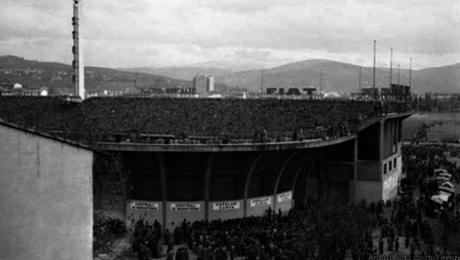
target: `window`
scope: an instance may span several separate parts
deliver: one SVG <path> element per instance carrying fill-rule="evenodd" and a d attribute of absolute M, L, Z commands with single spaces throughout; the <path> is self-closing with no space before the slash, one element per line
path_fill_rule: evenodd
<path fill-rule="evenodd" d="M 387 172 L 387 164 L 384 164 L 384 174 L 388 173 Z"/>
<path fill-rule="evenodd" d="M 392 162 L 390 159 L 389 164 L 389 171 L 393 170 L 392 169 Z"/>

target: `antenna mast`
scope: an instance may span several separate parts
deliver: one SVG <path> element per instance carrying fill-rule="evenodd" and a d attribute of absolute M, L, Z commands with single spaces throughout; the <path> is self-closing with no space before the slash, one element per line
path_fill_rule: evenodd
<path fill-rule="evenodd" d="M 376 40 L 374 40 L 373 45 L 374 56 L 373 57 L 373 86 L 374 98 L 377 99 L 376 84 Z"/>
<path fill-rule="evenodd" d="M 265 94 L 264 93 L 264 85 L 263 87 L 264 83 L 264 71 L 262 68 L 261 73 L 261 95 Z"/>
<path fill-rule="evenodd" d="M 362 85 L 361 81 L 362 83 L 362 68 L 363 67 L 359 66 L 358 77 L 358 83 L 359 89 L 360 91 L 362 87 L 361 83 Z"/>
<path fill-rule="evenodd" d="M 323 74 L 321 69 L 320 71 L 320 94 L 321 96 L 323 92 L 322 88 L 323 90 Z"/>
<path fill-rule="evenodd" d="M 411 87 L 412 75 L 412 57 L 410 57 L 409 72 L 409 87 Z"/>
<path fill-rule="evenodd" d="M 392 69 L 393 53 L 393 48 L 391 48 L 390 51 L 390 87 L 392 83 Z"/>

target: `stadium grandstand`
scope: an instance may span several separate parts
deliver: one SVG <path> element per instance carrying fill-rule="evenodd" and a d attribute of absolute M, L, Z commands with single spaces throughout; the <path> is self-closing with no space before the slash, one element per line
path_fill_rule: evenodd
<path fill-rule="evenodd" d="M 395 196 L 401 169 L 401 122 L 410 114 L 404 103 L 383 103 L 371 101 L 282 99 L 270 98 L 248 99 L 154 98 L 115 97 L 111 98 L 90 98 L 80 102 L 71 102 L 61 97 L 0 97 L 0 120 L 14 125 L 85 145 L 102 152 L 95 155 L 93 175 L 94 200 L 95 210 L 113 211 L 123 217 L 131 227 L 139 219 L 155 220 L 170 229 L 185 219 L 189 221 L 236 218 L 263 215 L 268 208 L 286 211 L 297 205 L 303 205 L 308 197 L 341 202 L 366 200 L 371 201 L 387 200 Z"/>

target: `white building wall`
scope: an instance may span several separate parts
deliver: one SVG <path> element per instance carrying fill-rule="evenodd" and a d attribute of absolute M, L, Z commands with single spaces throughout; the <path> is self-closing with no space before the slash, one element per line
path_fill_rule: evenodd
<path fill-rule="evenodd" d="M 1 208 L 0 235 L 0 259 L 92 259 L 92 227 L 93 221 L 92 198 L 92 175 L 93 155 L 91 151 L 3 125 L 0 125 L 0 202 Z"/>
<path fill-rule="evenodd" d="M 215 91 L 215 80 L 214 76 L 208 76 L 207 79 L 207 90 L 208 92 L 212 92 Z"/>
<path fill-rule="evenodd" d="M 382 192 L 383 192 L 382 197 L 383 201 L 390 200 L 396 198 L 399 183 L 402 173 L 402 157 L 400 153 L 396 155 L 388 158 L 382 163 L 387 165 L 387 173 L 383 175 Z M 391 170 L 389 170 L 390 160 L 392 164 Z M 394 162 L 397 162 L 395 167 Z"/>

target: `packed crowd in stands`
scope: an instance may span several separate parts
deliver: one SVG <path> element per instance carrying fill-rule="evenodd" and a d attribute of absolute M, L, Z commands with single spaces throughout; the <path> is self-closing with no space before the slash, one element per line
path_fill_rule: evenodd
<path fill-rule="evenodd" d="M 352 134 L 360 122 L 372 116 L 393 112 L 404 112 L 404 104 L 381 103 L 369 101 L 331 100 L 293 100 L 269 98 L 263 99 L 210 99 L 188 98 L 131 98 L 127 97 L 111 98 L 91 98 L 79 103 L 68 103 L 56 97 L 0 97 L 0 119 L 4 121 L 76 141 L 87 143 L 97 141 L 120 142 L 179 143 L 205 143 L 214 144 L 294 141 L 309 139 L 331 139 Z"/>

